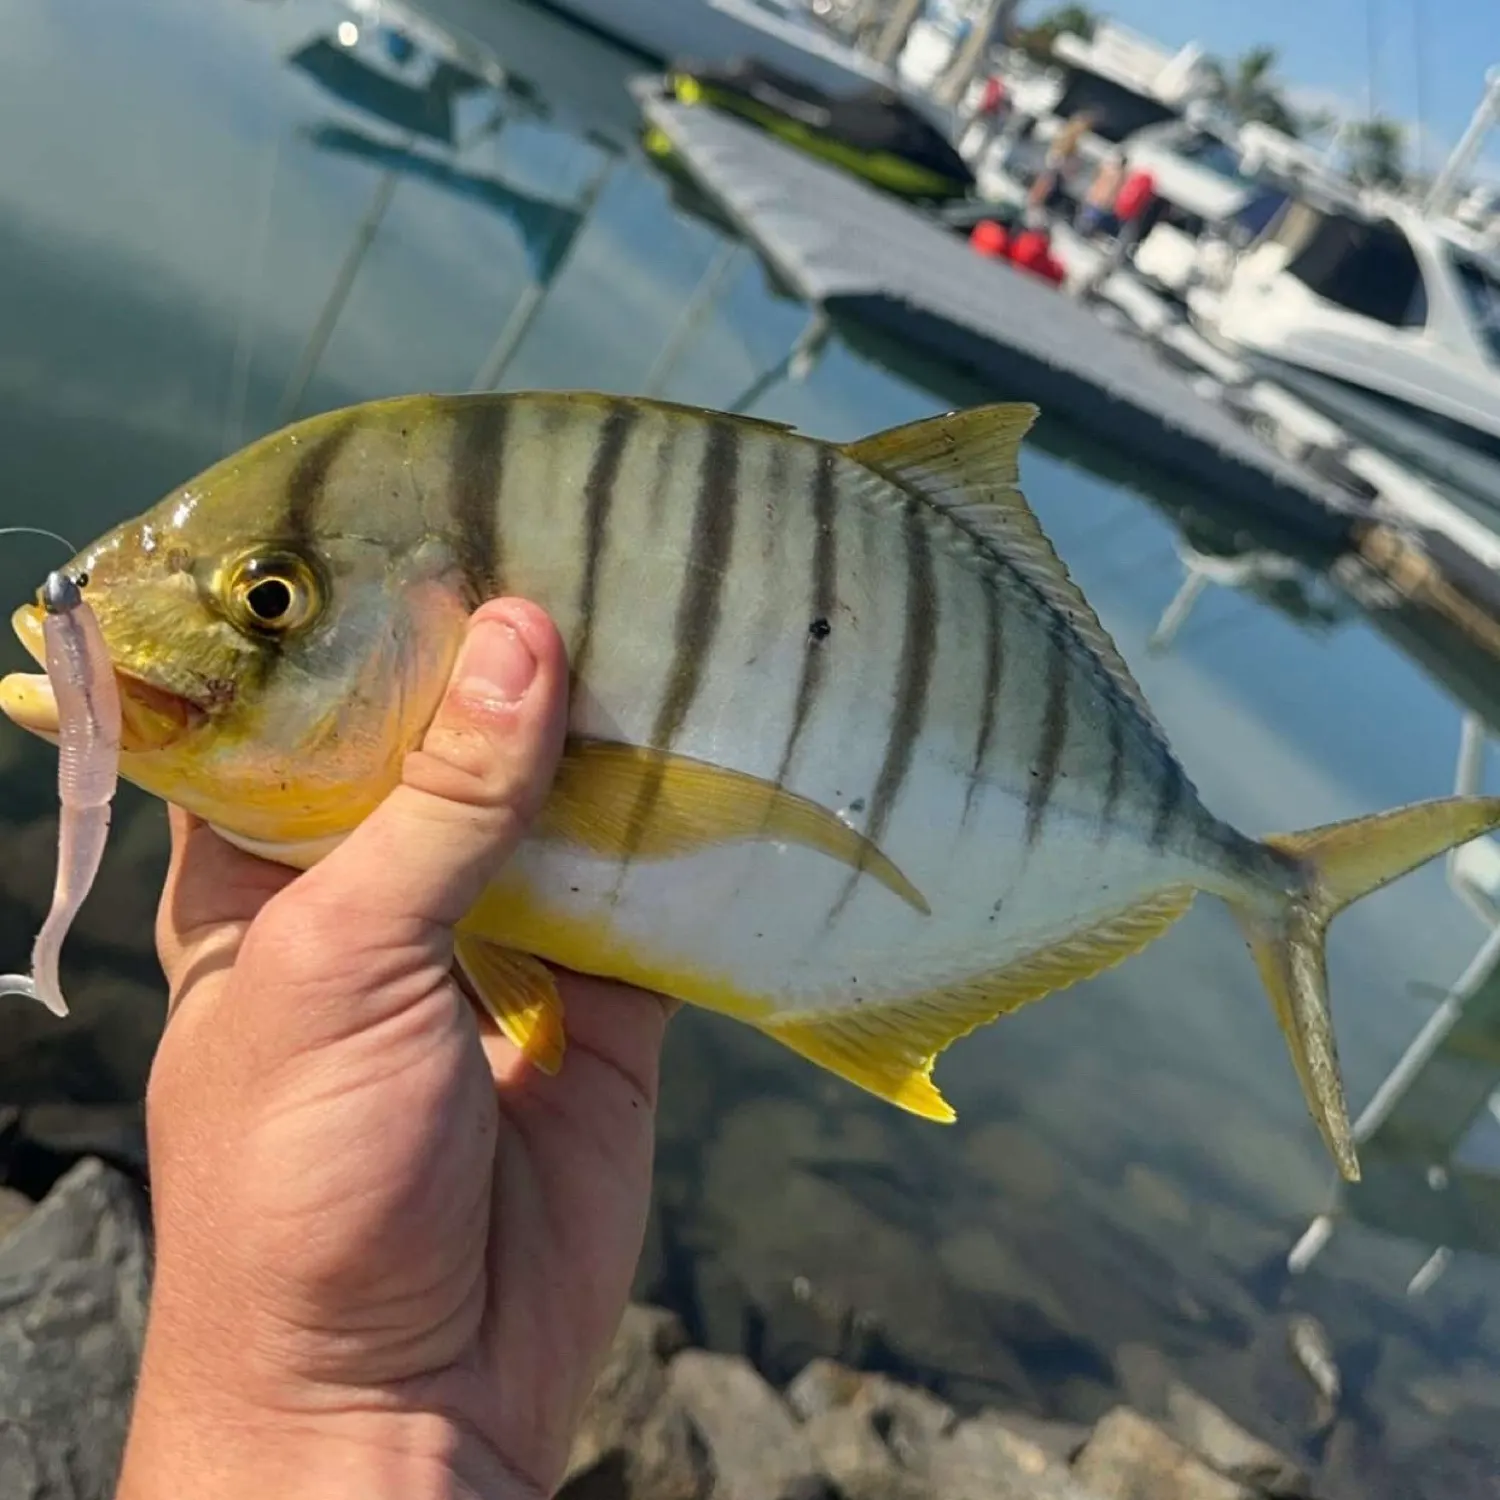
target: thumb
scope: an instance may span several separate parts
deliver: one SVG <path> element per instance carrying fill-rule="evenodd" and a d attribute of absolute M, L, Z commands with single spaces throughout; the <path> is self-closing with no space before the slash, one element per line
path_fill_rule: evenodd
<path fill-rule="evenodd" d="M 407 756 L 400 783 L 341 845 L 304 876 L 303 883 L 337 893 L 339 906 L 370 922 L 414 922 L 450 928 L 462 917 L 521 839 L 545 799 L 562 752 L 567 717 L 568 677 L 565 649 L 555 626 L 541 609 L 522 600 L 504 599 L 483 604 L 472 616 L 447 691 L 420 748 Z"/>

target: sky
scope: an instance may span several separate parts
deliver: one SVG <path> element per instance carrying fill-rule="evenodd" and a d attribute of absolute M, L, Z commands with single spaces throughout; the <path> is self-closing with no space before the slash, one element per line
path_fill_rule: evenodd
<path fill-rule="evenodd" d="M 1252 0 L 1097 0 L 1093 8 L 1162 43 L 1176 46 L 1195 39 L 1215 54 L 1232 56 L 1261 44 L 1275 46 L 1281 59 L 1280 74 L 1293 100 L 1307 104 L 1364 108 L 1373 73 L 1376 109 L 1408 121 L 1423 120 L 1427 168 L 1434 169 L 1462 133 L 1481 94 L 1486 67 L 1500 64 L 1500 0 Z M 1500 130 L 1492 129 L 1483 160 L 1483 175 L 1500 179 Z M 1023 24 L 1053 8 L 1048 0 L 1025 0 L 1020 15 Z M 1370 65 L 1372 21 L 1375 41 L 1373 70 Z"/>

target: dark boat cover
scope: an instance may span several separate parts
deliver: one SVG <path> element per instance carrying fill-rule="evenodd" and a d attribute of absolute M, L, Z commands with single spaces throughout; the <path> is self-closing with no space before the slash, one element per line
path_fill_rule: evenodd
<path fill-rule="evenodd" d="M 973 174 L 962 156 L 943 134 L 889 86 L 874 84 L 840 95 L 829 94 L 758 61 L 739 59 L 718 66 L 679 61 L 672 68 L 710 86 L 743 95 L 763 107 L 784 114 L 852 149 L 864 152 L 886 152 L 939 174 L 966 192 L 974 184 Z"/>

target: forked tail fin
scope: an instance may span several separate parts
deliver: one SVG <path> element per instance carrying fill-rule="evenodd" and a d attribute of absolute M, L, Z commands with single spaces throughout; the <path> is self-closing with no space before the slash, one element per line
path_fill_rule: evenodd
<path fill-rule="evenodd" d="M 1311 1113 L 1344 1178 L 1358 1181 L 1360 1170 L 1350 1128 L 1327 997 L 1324 943 L 1327 925 L 1342 909 L 1439 855 L 1500 825 L 1500 798 L 1453 798 L 1434 800 L 1301 832 L 1267 837 L 1265 845 L 1301 863 L 1305 879 L 1279 908 L 1267 909 L 1263 900 L 1231 903 L 1270 996 Z"/>

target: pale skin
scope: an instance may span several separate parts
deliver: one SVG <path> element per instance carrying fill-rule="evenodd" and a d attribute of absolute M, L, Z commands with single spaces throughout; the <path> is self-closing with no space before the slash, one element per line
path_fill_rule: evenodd
<path fill-rule="evenodd" d="M 520 839 L 547 791 L 561 751 L 568 685 L 564 647 L 547 616 L 523 601 L 494 600 L 478 610 L 444 705 L 396 791 L 328 859 L 301 876 L 235 851 L 204 825 L 173 808 L 171 864 L 156 929 L 172 1007 L 150 1080 L 147 1104 L 157 1261 L 149 1327 L 118 1500 L 284 1499 L 538 1500 L 560 1484 L 574 1426 L 623 1311 L 642 1242 L 649 1198 L 658 1066 L 669 1003 L 621 986 L 560 974 L 570 1045 L 560 1074 L 541 1075 L 476 1014 L 451 977 L 453 925 Z"/>

